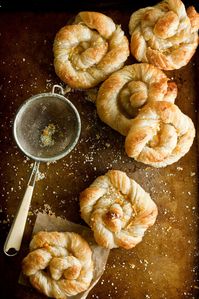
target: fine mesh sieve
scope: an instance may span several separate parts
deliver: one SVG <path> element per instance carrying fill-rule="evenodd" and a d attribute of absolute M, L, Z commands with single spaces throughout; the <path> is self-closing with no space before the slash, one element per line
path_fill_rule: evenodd
<path fill-rule="evenodd" d="M 15 140 L 18 146 L 25 155 L 35 160 L 35 162 L 28 184 L 26 191 L 14 220 L 6 240 L 4 247 L 4 254 L 11 256 L 17 254 L 20 248 L 26 221 L 36 178 L 40 162 L 48 162 L 60 159 L 67 155 L 75 146 L 79 138 L 81 129 L 81 123 L 79 113 L 73 104 L 67 99 L 64 96 L 63 88 L 58 85 L 54 85 L 51 93 L 44 93 L 33 96 L 22 104 L 17 113 L 14 120 L 13 131 Z M 61 92 L 61 94 L 55 93 L 55 88 L 58 88 Z"/>
<path fill-rule="evenodd" d="M 15 139 L 19 147 L 26 155 L 35 160 L 40 161 L 47 162 L 60 159 L 70 152 L 76 144 L 79 137 L 80 129 L 80 117 L 74 105 L 62 95 L 54 93 L 54 88 L 52 93 L 45 93 L 34 96 L 26 101 L 19 110 L 15 118 L 13 131 Z M 43 142 L 42 138 L 45 132 L 43 131 L 47 131 L 48 137 L 46 144 Z M 50 126 L 54 128 L 54 133 L 50 136 L 50 130 Z M 51 145 L 48 141 L 51 137 Z"/>

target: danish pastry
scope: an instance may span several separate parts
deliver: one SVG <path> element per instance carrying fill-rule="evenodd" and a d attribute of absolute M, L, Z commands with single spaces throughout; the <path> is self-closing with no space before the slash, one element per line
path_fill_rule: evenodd
<path fill-rule="evenodd" d="M 108 248 L 122 247 L 129 250 L 141 241 L 147 228 L 153 225 L 157 216 L 157 209 L 156 205 L 151 199 L 149 194 L 144 191 L 136 182 L 128 177 L 124 172 L 116 170 L 110 170 L 104 175 L 99 177 L 86 189 L 80 194 L 80 202 L 81 216 L 94 232 L 94 236 L 97 243 L 102 246 Z"/>
<path fill-rule="evenodd" d="M 182 113 L 180 109 L 175 104 L 163 101 L 161 102 L 151 102 L 143 107 L 136 118 L 132 120 L 132 125 L 125 140 L 125 149 L 128 156 L 131 157 L 140 162 L 151 165 L 155 167 L 164 167 L 177 161 L 188 152 L 193 142 L 195 135 L 195 130 L 193 122 L 189 117 Z"/>
<path fill-rule="evenodd" d="M 152 7 L 148 7 L 140 9 L 132 14 L 129 24 L 129 30 L 131 37 L 131 53 L 138 61 L 147 62 L 153 64 L 161 69 L 168 70 L 178 69 L 187 64 L 195 52 L 198 45 L 199 14 L 198 14 L 193 6 L 188 8 L 186 13 L 184 4 L 179 0 L 165 0 Z"/>
<path fill-rule="evenodd" d="M 23 273 L 28 276 L 31 284 L 39 291 L 50 297 L 62 299 L 66 299 L 70 296 L 75 295 L 89 288 L 89 286 L 93 277 L 93 269 L 92 252 L 87 242 L 78 234 L 70 232 L 44 232 L 44 231 L 36 234 L 33 238 L 30 244 L 30 253 L 23 259 L 22 268 Z"/>
<path fill-rule="evenodd" d="M 165 101 L 174 102 L 177 95 L 177 87 L 174 82 L 170 82 L 166 75 L 160 70 L 152 65 L 145 63 L 140 63 L 127 66 L 111 75 L 107 80 L 103 82 L 99 90 L 96 102 L 97 110 L 99 116 L 101 120 L 120 133 L 126 136 L 131 126 L 131 121 L 137 114 L 140 108 L 146 103 L 154 101 Z"/>
<path fill-rule="evenodd" d="M 73 88 L 78 88 L 85 89 L 96 86 L 100 82 L 104 80 L 113 72 L 121 68 L 129 55 L 129 43 L 120 26 L 115 24 L 109 17 L 101 13 L 84 11 L 79 13 L 76 17 L 74 24 L 66 26 L 60 29 L 55 38 L 53 47 L 54 53 L 54 63 L 55 71 L 62 81 L 63 81 Z"/>

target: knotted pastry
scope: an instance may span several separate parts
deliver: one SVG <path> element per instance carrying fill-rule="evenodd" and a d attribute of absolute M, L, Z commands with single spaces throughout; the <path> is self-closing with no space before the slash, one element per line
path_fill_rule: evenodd
<path fill-rule="evenodd" d="M 180 109 L 174 104 L 162 101 L 163 102 L 152 102 L 143 107 L 136 118 L 132 121 L 132 125 L 125 141 L 125 149 L 128 156 L 131 157 L 140 162 L 151 165 L 155 167 L 164 167 L 177 161 L 187 153 L 192 145 L 195 134 L 195 130 L 194 125 L 191 119 L 180 111 Z"/>
<path fill-rule="evenodd" d="M 93 275 L 93 271 L 92 252 L 87 242 L 78 234 L 70 232 L 38 232 L 33 238 L 30 244 L 30 252 L 24 259 L 22 263 L 22 270 L 25 275 L 29 276 L 29 279 L 32 285 L 39 291 L 50 297 L 62 299 L 66 299 L 70 296 L 75 295 L 87 289 L 91 282 Z"/>
<path fill-rule="evenodd" d="M 75 24 L 64 26 L 56 35 L 53 48 L 54 52 L 54 65 L 56 73 L 61 79 L 63 81 L 72 87 L 85 89 L 96 86 L 100 82 L 104 80 L 113 72 L 121 68 L 129 55 L 129 46 L 128 41 L 123 32 L 120 26 L 115 24 L 112 19 L 101 13 L 84 11 L 86 12 L 80 12 L 76 17 Z"/>
<path fill-rule="evenodd" d="M 98 244 L 107 248 L 122 247 L 129 250 L 141 241 L 147 228 L 153 225 L 157 216 L 157 209 L 156 205 L 151 199 L 149 194 L 144 191 L 136 182 L 128 177 L 124 172 L 116 170 L 110 170 L 104 175 L 99 177 L 86 189 L 80 194 L 80 200 L 81 216 L 94 232 L 95 239 Z"/>
<path fill-rule="evenodd" d="M 173 103 L 177 95 L 177 85 L 173 82 L 169 82 L 169 78 L 160 70 L 152 65 L 145 63 L 140 63 L 127 66 L 111 75 L 107 80 L 103 82 L 99 90 L 96 103 L 98 114 L 101 120 L 117 131 L 126 136 L 131 126 L 131 121 L 137 114 L 140 108 L 148 102 L 165 100 Z"/>
<path fill-rule="evenodd" d="M 131 52 L 138 61 L 151 63 L 160 68 L 166 70 L 178 69 L 187 64 L 193 55 L 198 45 L 199 16 L 194 7 L 189 7 L 186 12 L 184 5 L 180 0 L 165 0 L 152 7 L 148 7 L 140 9 L 132 14 L 129 24 L 129 30 L 131 37 Z"/>

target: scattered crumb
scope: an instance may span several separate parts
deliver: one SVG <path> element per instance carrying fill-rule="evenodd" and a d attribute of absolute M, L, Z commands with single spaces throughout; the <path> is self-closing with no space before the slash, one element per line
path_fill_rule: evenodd
<path fill-rule="evenodd" d="M 53 164 L 57 163 L 57 160 L 53 160 L 55 161 L 51 161 L 47 162 L 47 166 L 51 165 L 49 164 Z"/>
<path fill-rule="evenodd" d="M 51 207 L 50 205 L 45 203 L 43 207 L 42 209 L 42 207 L 32 210 L 30 208 L 29 214 L 30 212 L 30 216 L 35 215 L 37 215 L 39 213 L 50 215 L 54 215 L 55 217 L 55 212 L 53 212 Z"/>
<path fill-rule="evenodd" d="M 46 176 L 45 177 L 45 173 L 43 173 L 39 171 L 38 171 L 37 175 L 36 180 L 37 181 L 43 180 Z"/>
<path fill-rule="evenodd" d="M 73 91 L 71 87 L 67 85 L 64 90 L 64 94 L 66 94 Z"/>
<path fill-rule="evenodd" d="M 99 140 L 100 139 L 100 135 L 98 134 L 96 134 L 96 139 Z"/>
<path fill-rule="evenodd" d="M 135 267 L 135 264 L 131 263 L 129 263 L 129 267 L 132 269 L 136 268 Z"/>
<path fill-rule="evenodd" d="M 98 88 L 94 88 L 90 89 L 85 92 L 85 96 L 86 96 L 85 98 L 86 100 L 91 102 L 94 103 L 95 103 L 97 98 Z"/>

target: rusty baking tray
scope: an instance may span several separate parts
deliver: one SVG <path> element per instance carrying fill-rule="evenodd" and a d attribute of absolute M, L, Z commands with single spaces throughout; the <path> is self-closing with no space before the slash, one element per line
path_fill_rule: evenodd
<path fill-rule="evenodd" d="M 41 175 L 36 185 L 21 251 L 17 256 L 10 258 L 3 255 L 3 245 L 18 205 L 24 191 L 33 162 L 25 158 L 15 145 L 12 135 L 13 118 L 17 109 L 21 103 L 32 95 L 51 90 L 53 85 L 62 83 L 54 72 L 52 46 L 56 32 L 81 9 L 90 9 L 103 12 L 109 16 L 117 23 L 121 23 L 124 30 L 128 36 L 128 23 L 131 13 L 138 8 L 153 4 L 157 1 L 104 1 L 88 1 L 84 4 L 80 1 L 74 1 L 68 5 L 63 1 L 49 2 L 48 6 L 31 0 L 23 6 L 19 0 L 14 4 L 4 1 L 0 13 L 0 38 L 1 42 L 0 53 L 0 111 L 1 115 L 0 138 L 0 228 L 1 254 L 0 260 L 1 278 L 0 283 L 2 299 L 16 298 L 21 299 L 46 298 L 32 289 L 18 284 L 18 280 L 21 267 L 21 261 L 27 249 L 36 216 L 39 211 L 67 218 L 71 221 L 83 224 L 79 212 L 79 193 L 85 188 L 98 176 L 105 173 L 109 169 L 119 169 L 125 171 L 148 191 L 158 206 L 159 214 L 155 225 L 148 230 L 142 242 L 132 250 L 116 249 L 111 251 L 104 274 L 98 283 L 89 294 L 88 298 L 104 299 L 108 298 L 119 299 L 142 299 L 147 298 L 156 299 L 165 298 L 169 299 L 192 298 L 199 299 L 198 238 L 198 159 L 197 138 L 188 154 L 175 164 L 162 169 L 156 169 L 137 162 L 127 157 L 124 150 L 124 137 L 101 122 L 97 116 L 94 104 L 85 100 L 85 93 L 81 91 L 72 91 L 67 95 L 80 112 L 82 123 L 82 131 L 80 140 L 77 147 L 69 156 L 58 162 L 50 165 L 43 164 L 40 169 Z M 178 87 L 178 96 L 176 102 L 182 111 L 191 117 L 197 127 L 197 119 L 199 84 L 199 53 L 198 50 L 188 65 L 176 71 L 167 72 L 169 77 L 173 77 Z M 136 61 L 131 57 L 127 60 L 128 64 Z M 199 1 L 190 2 L 197 7 Z"/>

